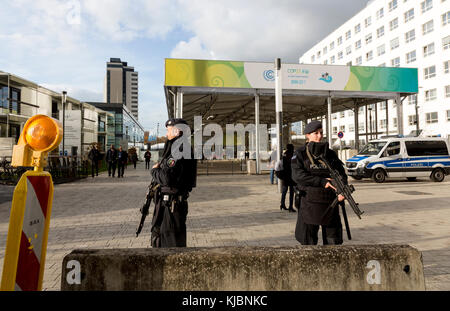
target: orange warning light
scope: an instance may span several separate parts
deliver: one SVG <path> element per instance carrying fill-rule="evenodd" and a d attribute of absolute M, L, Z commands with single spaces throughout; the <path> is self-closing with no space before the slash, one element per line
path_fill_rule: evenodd
<path fill-rule="evenodd" d="M 28 120 L 25 125 L 19 139 L 18 144 L 13 147 L 12 166 L 33 166 L 41 171 L 46 164 L 46 157 L 48 153 L 59 145 L 62 139 L 63 133 L 62 127 L 60 122 L 52 118 L 45 115 L 35 115 Z"/>
<path fill-rule="evenodd" d="M 62 130 L 60 126 L 59 122 L 54 119 L 44 115 L 36 115 L 28 120 L 23 129 L 23 134 L 25 134 L 25 141 L 33 150 L 38 151 L 49 151 L 53 149 L 60 144 L 62 137 Z"/>

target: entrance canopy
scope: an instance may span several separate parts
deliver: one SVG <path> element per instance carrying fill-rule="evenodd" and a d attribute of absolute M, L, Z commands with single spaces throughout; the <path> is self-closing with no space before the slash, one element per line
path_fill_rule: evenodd
<path fill-rule="evenodd" d="M 259 124 L 276 124 L 277 140 L 277 155 L 280 159 L 282 147 L 282 125 L 314 118 L 327 118 L 325 132 L 330 145 L 332 144 L 331 125 L 331 113 L 353 109 L 356 147 L 359 145 L 358 116 L 359 107 L 387 100 L 395 100 L 398 119 L 397 125 L 399 134 L 403 134 L 403 117 L 402 98 L 418 92 L 418 75 L 417 68 L 403 68 L 325 65 L 291 64 L 281 64 L 277 69 L 275 63 L 205 60 L 175 59 L 165 59 L 165 89 L 167 109 L 169 117 L 183 117 L 192 128 L 194 124 L 194 116 L 202 116 L 202 124 L 216 123 L 223 127 L 227 124 L 256 124 L 256 146 L 257 172 L 259 165 Z M 388 120 L 388 109 L 386 104 L 386 120 Z M 276 79 L 279 86 L 276 93 Z M 275 96 L 280 93 L 281 89 L 282 96 Z M 379 134 L 375 128 L 375 135 Z M 366 137 L 368 132 L 366 127 Z"/>
<path fill-rule="evenodd" d="M 166 102 L 169 116 L 181 116 L 192 125 L 194 116 L 202 116 L 205 124 L 212 122 L 223 125 L 230 123 L 255 123 L 255 95 L 259 95 L 260 123 L 275 123 L 275 71 L 273 63 L 177 59 L 166 59 L 165 68 L 165 84 Z M 332 97 L 332 113 L 387 100 L 414 94 L 418 91 L 417 68 L 364 67 L 359 66 L 309 65 L 301 64 L 282 64 L 281 69 L 283 104 L 283 123 L 289 123 L 327 115 L 327 98 Z"/>

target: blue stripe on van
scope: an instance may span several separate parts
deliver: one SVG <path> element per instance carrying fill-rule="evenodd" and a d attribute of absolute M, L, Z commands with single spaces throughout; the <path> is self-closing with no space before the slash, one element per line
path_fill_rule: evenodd
<path fill-rule="evenodd" d="M 346 160 L 348 162 L 358 162 L 360 161 L 368 158 L 368 156 L 361 156 L 355 155 L 357 156 L 353 156 L 353 157 Z"/>
<path fill-rule="evenodd" d="M 404 161 L 393 160 L 389 161 L 380 161 L 371 163 L 367 165 L 367 168 L 372 168 L 374 165 L 379 164 L 383 164 L 388 168 L 392 168 L 411 167 L 415 167 L 419 166 L 424 167 L 431 167 L 437 164 L 440 164 L 444 166 L 450 166 L 450 161 L 434 161 L 434 159 L 430 159 L 430 160 L 426 162 Z M 396 162 L 401 162 L 399 163 L 394 163 Z"/>

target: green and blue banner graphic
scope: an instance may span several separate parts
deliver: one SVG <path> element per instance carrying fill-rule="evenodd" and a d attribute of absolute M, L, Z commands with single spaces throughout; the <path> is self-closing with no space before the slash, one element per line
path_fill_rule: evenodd
<path fill-rule="evenodd" d="M 418 92 L 418 77 L 417 68 L 404 68 L 353 66 L 315 65 L 294 64 L 282 64 L 282 89 L 301 90 L 361 91 L 374 92 L 387 92 L 414 93 Z M 204 60 L 176 59 L 166 59 L 165 70 L 165 86 L 205 87 L 217 88 L 221 87 L 230 88 L 247 88 L 274 89 L 275 85 L 274 63 Z"/>

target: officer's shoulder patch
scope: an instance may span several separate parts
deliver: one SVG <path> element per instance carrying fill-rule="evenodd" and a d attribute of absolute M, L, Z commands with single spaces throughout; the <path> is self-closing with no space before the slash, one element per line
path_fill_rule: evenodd
<path fill-rule="evenodd" d="M 170 157 L 172 158 L 168 158 L 167 163 L 168 167 L 174 167 L 176 162 L 174 158 Z"/>

